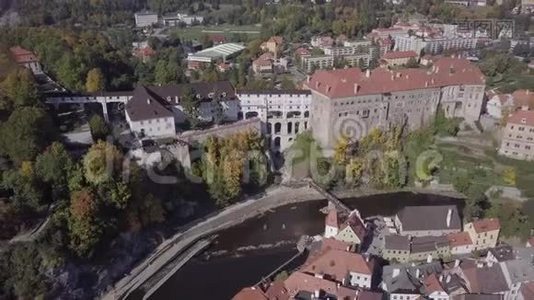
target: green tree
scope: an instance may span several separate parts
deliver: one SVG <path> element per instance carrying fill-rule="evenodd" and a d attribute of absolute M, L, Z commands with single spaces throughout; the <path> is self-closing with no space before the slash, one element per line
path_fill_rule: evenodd
<path fill-rule="evenodd" d="M 46 284 L 46 278 L 42 275 L 43 271 L 41 268 L 42 258 L 35 244 L 31 243 L 16 245 L 13 250 L 10 251 L 9 268 L 9 273 L 10 275 L 6 283 L 7 286 L 12 288 L 16 297 L 22 299 L 28 299 L 35 298 L 45 293 L 47 285 Z"/>
<path fill-rule="evenodd" d="M 0 91 L 7 97 L 8 103 L 4 105 L 6 109 L 16 108 L 24 106 L 33 106 L 37 104 L 38 96 L 38 92 L 33 76 L 30 71 L 24 68 L 11 72 L 0 85 Z"/>
<path fill-rule="evenodd" d="M 45 182 L 51 184 L 55 187 L 62 188 L 67 184 L 69 173 L 73 166 L 73 162 L 70 155 L 62 144 L 58 142 L 54 142 L 48 147 L 44 153 L 38 155 L 36 159 L 35 167 L 37 175 Z"/>
<path fill-rule="evenodd" d="M 100 115 L 94 114 L 89 121 L 89 124 L 92 137 L 95 142 L 99 140 L 105 140 L 107 136 L 109 133 L 109 129 L 103 118 Z"/>
<path fill-rule="evenodd" d="M 183 109 L 191 128 L 197 128 L 200 123 L 199 116 L 199 110 L 200 102 L 192 88 L 187 88 L 182 98 L 182 105 Z"/>
<path fill-rule="evenodd" d="M 92 92 L 96 92 L 104 90 L 105 86 L 105 81 L 104 76 L 102 72 L 99 68 L 92 68 L 87 74 L 87 76 L 85 85 L 86 91 L 92 93 Z"/>
<path fill-rule="evenodd" d="M 56 131 L 51 120 L 45 111 L 40 108 L 32 107 L 23 107 L 17 109 L 12 113 L 7 121 L 0 128 L 0 150 L 16 163 L 20 163 L 25 160 L 33 160 L 38 153 L 56 137 Z"/>

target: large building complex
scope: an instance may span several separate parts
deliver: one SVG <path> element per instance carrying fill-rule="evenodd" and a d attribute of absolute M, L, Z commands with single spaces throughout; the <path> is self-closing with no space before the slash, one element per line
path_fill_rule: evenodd
<path fill-rule="evenodd" d="M 148 11 L 145 11 L 141 12 L 135 13 L 135 21 L 136 27 L 146 27 L 151 26 L 158 23 L 159 22 L 159 18 L 157 13 L 152 12 Z"/>
<path fill-rule="evenodd" d="M 408 129 L 418 129 L 433 119 L 440 106 L 448 117 L 460 117 L 469 122 L 478 121 L 482 108 L 484 96 L 485 80 L 481 71 L 467 60 L 454 58 L 442 58 L 434 63 L 431 69 L 414 69 L 390 70 L 383 68 L 363 72 L 357 68 L 340 69 L 329 71 L 319 71 L 309 78 L 306 84 L 312 91 L 312 103 L 310 123 L 315 140 L 323 147 L 333 147 L 342 132 L 355 126 L 352 138 L 357 139 L 365 135 L 372 128 L 388 129 L 394 126 L 406 125 Z"/>

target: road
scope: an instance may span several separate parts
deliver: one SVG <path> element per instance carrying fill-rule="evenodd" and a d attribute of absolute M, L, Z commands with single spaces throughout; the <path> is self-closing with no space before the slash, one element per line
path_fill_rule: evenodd
<path fill-rule="evenodd" d="M 114 285 L 112 290 L 103 295 L 102 299 L 124 299 L 132 292 L 138 288 L 184 249 L 188 248 L 191 244 L 222 229 L 241 223 L 247 219 L 270 209 L 286 204 L 312 200 L 317 200 L 324 199 L 318 192 L 306 186 L 298 188 L 294 188 L 282 186 L 278 186 L 267 190 L 265 196 L 259 199 L 253 199 L 233 205 L 224 210 L 185 229 L 164 242 L 149 256 L 138 265 L 128 274 Z"/>

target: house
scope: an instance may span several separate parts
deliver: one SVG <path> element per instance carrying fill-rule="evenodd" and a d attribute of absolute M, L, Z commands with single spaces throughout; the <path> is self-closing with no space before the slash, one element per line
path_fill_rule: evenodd
<path fill-rule="evenodd" d="M 136 27 L 140 28 L 144 27 L 148 27 L 158 23 L 159 21 L 158 14 L 153 12 L 147 11 L 142 11 L 144 12 L 139 12 L 135 13 L 135 21 Z"/>
<path fill-rule="evenodd" d="M 433 258 L 434 260 L 450 256 L 450 250 L 448 241 L 445 236 L 414 236 L 411 242 L 410 261 L 420 261 L 427 260 L 429 263 Z"/>
<path fill-rule="evenodd" d="M 360 254 L 334 249 L 330 249 L 308 262 L 301 268 L 301 272 L 323 276 L 323 278 L 336 282 L 344 286 L 358 287 L 370 289 L 374 266 L 374 264 L 369 261 L 369 257 L 364 257 Z"/>
<path fill-rule="evenodd" d="M 210 41 L 215 45 L 223 44 L 226 43 L 226 37 L 224 35 L 220 34 L 212 34 L 214 35 L 209 35 L 209 41 Z"/>
<path fill-rule="evenodd" d="M 295 53 L 295 57 L 300 59 L 300 58 L 304 57 L 308 57 L 312 55 L 310 50 L 307 50 L 309 49 L 302 47 L 300 47 L 296 49 L 294 55 Z"/>
<path fill-rule="evenodd" d="M 178 13 L 174 15 L 164 16 L 163 18 L 163 22 L 164 26 L 178 26 L 181 24 L 183 24 L 187 26 L 190 26 L 203 23 L 204 19 L 204 17 L 200 16 L 190 15 L 179 13 Z"/>
<path fill-rule="evenodd" d="M 395 261 L 398 263 L 405 263 L 410 261 L 410 240 L 407 236 L 395 235 L 387 235 L 383 238 L 385 239 L 385 244 L 383 254 L 382 253 L 383 258 L 389 261 Z"/>
<path fill-rule="evenodd" d="M 505 294 L 505 299 L 515 299 L 519 293 L 519 291 L 523 283 L 534 282 L 534 268 L 532 264 L 532 255 L 526 259 L 519 258 L 517 259 L 506 261 L 500 263 L 508 288 L 508 290 Z"/>
<path fill-rule="evenodd" d="M 149 46 L 147 41 L 143 41 L 145 42 L 133 42 L 132 44 L 133 48 L 132 53 L 133 56 L 139 59 L 144 63 L 145 63 L 151 58 L 156 55 L 156 51 L 153 48 Z"/>
<path fill-rule="evenodd" d="M 530 282 L 522 284 L 517 298 L 519 300 L 527 300 L 534 299 L 534 281 L 532 282 Z"/>
<path fill-rule="evenodd" d="M 272 73 L 274 72 L 274 63 L 273 65 L 274 58 L 273 54 L 269 52 L 266 52 L 261 55 L 255 60 L 252 63 L 252 70 L 253 70 L 255 74 L 259 74 Z"/>
<path fill-rule="evenodd" d="M 434 272 L 423 279 L 422 291 L 425 296 L 430 299 L 437 300 L 445 300 L 449 299 L 449 295 Z"/>
<path fill-rule="evenodd" d="M 279 36 L 273 36 L 268 40 L 260 45 L 260 48 L 265 52 L 269 52 L 274 55 L 274 59 L 278 59 L 280 55 L 283 49 L 282 50 L 283 44 L 283 37 Z"/>
<path fill-rule="evenodd" d="M 9 50 L 13 59 L 17 64 L 30 70 L 34 75 L 43 74 L 43 71 L 40 63 L 36 55 L 32 52 L 19 46 L 15 46 L 10 48 Z"/>
<path fill-rule="evenodd" d="M 387 66 L 399 66 L 406 65 L 410 60 L 411 59 L 415 59 L 417 62 L 418 54 L 414 51 L 392 51 L 385 53 L 382 57 L 382 59 L 386 62 Z"/>
<path fill-rule="evenodd" d="M 459 232 L 455 233 L 451 233 L 447 235 L 447 240 L 448 238 L 450 250 L 452 255 L 460 255 L 469 254 L 476 249 L 472 241 L 468 232 Z"/>
<path fill-rule="evenodd" d="M 512 95 L 516 109 L 523 109 L 534 110 L 534 91 L 527 90 L 521 89 L 522 90 L 517 90 L 512 93 Z"/>
<path fill-rule="evenodd" d="M 325 222 L 325 231 L 324 236 L 325 238 L 329 238 L 336 237 L 338 233 L 339 229 L 339 227 L 338 214 L 336 209 L 332 207 L 329 211 L 326 217 Z"/>
<path fill-rule="evenodd" d="M 500 228 L 500 223 L 498 219 L 494 218 L 488 218 L 484 219 L 476 220 L 465 225 L 464 229 L 469 235 L 470 239 L 473 243 L 474 246 L 474 250 L 479 250 L 491 248 L 495 247 L 497 245 Z"/>
<path fill-rule="evenodd" d="M 362 220 L 358 211 L 354 210 L 349 216 L 345 222 L 343 222 L 339 228 L 338 233 L 335 238 L 342 241 L 352 245 L 360 245 L 363 243 L 367 233 L 366 228 Z"/>
<path fill-rule="evenodd" d="M 534 110 L 518 110 L 508 116 L 506 125 L 503 131 L 501 144 L 498 152 L 501 155 L 520 160 L 534 160 Z"/>
<path fill-rule="evenodd" d="M 486 262 L 491 263 L 497 263 L 515 259 L 514 249 L 510 246 L 505 244 L 497 247 L 492 248 L 488 250 L 486 258 Z"/>
<path fill-rule="evenodd" d="M 407 206 L 397 213 L 395 219 L 395 224 L 401 235 L 422 236 L 438 236 L 461 231 L 461 221 L 459 216 L 457 207 L 453 205 L 444 205 L 442 206 Z M 423 218 L 420 216 L 426 216 Z"/>
<path fill-rule="evenodd" d="M 134 91 L 131 99 L 127 102 L 125 112 L 126 120 L 128 123 L 132 132 L 141 138 L 147 137 L 150 138 L 161 138 L 172 137 L 176 135 L 174 115 L 171 109 L 168 108 L 161 98 L 155 95 L 144 86 L 138 86 Z"/>
<path fill-rule="evenodd" d="M 416 265 L 417 264 L 393 264 L 384 266 L 382 270 L 382 282 L 380 286 L 389 295 L 389 299 L 397 299 L 412 300 L 421 299 L 421 289 L 423 286 L 422 280 L 431 274 L 440 274 L 443 270 L 441 263 L 437 261 L 433 261 L 433 262 Z"/>
<path fill-rule="evenodd" d="M 284 285 L 287 292 L 288 299 L 353 299 L 357 297 L 358 293 L 356 289 L 341 285 L 337 282 L 326 279 L 323 275 L 319 274 L 313 275 L 299 271 L 295 271 L 284 281 Z"/>
<path fill-rule="evenodd" d="M 475 265 L 470 264 L 468 265 L 461 265 L 461 273 L 466 282 L 466 286 L 470 293 L 487 294 L 495 294 L 504 295 L 509 289 L 504 274 L 499 263 L 490 263 L 486 265 L 477 262 Z"/>

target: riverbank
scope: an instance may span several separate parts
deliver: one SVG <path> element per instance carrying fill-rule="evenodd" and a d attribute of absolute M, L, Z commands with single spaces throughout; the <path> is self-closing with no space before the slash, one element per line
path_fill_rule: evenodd
<path fill-rule="evenodd" d="M 165 265 L 193 243 L 202 238 L 207 237 L 219 231 L 239 224 L 251 218 L 283 205 L 324 199 L 318 192 L 306 185 L 298 186 L 277 186 L 267 189 L 264 196 L 260 198 L 250 198 L 209 216 L 196 221 L 189 225 L 184 227 L 182 231 L 163 242 L 145 259 L 140 263 L 125 277 L 116 283 L 112 289 L 103 295 L 103 299 L 115 299 L 127 296 L 161 269 Z M 462 197 L 456 192 L 416 188 L 392 190 L 376 190 L 363 188 L 351 190 L 334 191 L 334 194 L 340 198 L 354 198 L 367 196 L 400 192 L 409 192 L 442 195 L 451 197 L 451 193 L 458 198 Z"/>

